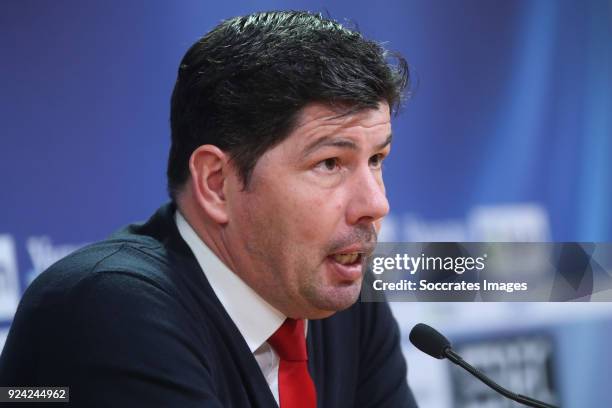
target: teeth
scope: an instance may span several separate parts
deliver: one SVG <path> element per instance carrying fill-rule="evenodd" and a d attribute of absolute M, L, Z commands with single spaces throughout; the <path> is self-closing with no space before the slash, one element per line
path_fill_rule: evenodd
<path fill-rule="evenodd" d="M 358 259 L 360 254 L 357 252 L 355 253 L 341 254 L 337 254 L 333 256 L 333 259 L 337 262 L 341 264 L 350 264 L 355 263 Z"/>

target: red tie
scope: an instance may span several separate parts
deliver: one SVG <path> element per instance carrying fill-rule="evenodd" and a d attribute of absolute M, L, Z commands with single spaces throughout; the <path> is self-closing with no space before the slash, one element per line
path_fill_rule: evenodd
<path fill-rule="evenodd" d="M 296 320 L 288 318 L 276 332 L 269 338 L 268 342 L 279 356 L 280 360 L 278 379 L 279 385 L 279 392 L 280 408 L 316 408 L 316 391 L 312 380 L 308 371 L 307 360 L 308 360 L 304 330 L 304 320 Z"/>

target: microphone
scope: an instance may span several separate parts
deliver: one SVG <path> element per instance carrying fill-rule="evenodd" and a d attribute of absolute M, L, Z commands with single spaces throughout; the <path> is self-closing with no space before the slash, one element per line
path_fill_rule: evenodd
<path fill-rule="evenodd" d="M 409 337 L 411 343 L 421 351 L 437 359 L 442 359 L 447 358 L 455 364 L 466 370 L 495 391 L 508 398 L 526 406 L 537 408 L 557 408 L 557 407 L 523 395 L 511 392 L 496 383 L 480 371 L 462 359 L 463 358 L 453 351 L 449 340 L 433 328 L 423 323 L 419 323 L 412 328 Z"/>

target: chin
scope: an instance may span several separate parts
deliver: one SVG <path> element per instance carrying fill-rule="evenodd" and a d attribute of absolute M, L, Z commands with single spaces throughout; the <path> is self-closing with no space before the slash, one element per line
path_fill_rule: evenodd
<path fill-rule="evenodd" d="M 320 319 L 328 317 L 337 312 L 347 309 L 356 303 L 359 297 L 361 286 L 361 281 L 345 286 L 329 288 L 322 293 L 318 294 L 317 299 L 311 302 L 315 309 L 311 312 L 312 316 L 307 318 L 311 319 Z"/>

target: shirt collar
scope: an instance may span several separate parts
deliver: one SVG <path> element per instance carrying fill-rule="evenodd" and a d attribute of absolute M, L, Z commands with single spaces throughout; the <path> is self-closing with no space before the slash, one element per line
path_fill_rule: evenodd
<path fill-rule="evenodd" d="M 282 324 L 287 317 L 268 303 L 220 260 L 215 254 L 199 237 L 177 208 L 175 219 L 180 235 L 190 248 L 216 295 L 245 340 L 251 352 L 257 350 Z"/>

